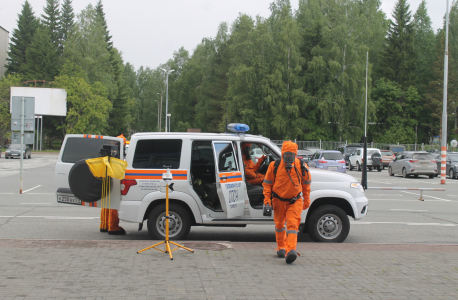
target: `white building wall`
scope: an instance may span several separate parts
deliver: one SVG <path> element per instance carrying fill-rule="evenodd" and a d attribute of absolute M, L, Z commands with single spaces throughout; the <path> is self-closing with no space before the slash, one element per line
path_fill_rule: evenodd
<path fill-rule="evenodd" d="M 6 70 L 7 69 L 3 66 L 8 62 L 6 61 L 9 44 L 9 32 L 0 26 L 0 77 L 3 77 Z"/>

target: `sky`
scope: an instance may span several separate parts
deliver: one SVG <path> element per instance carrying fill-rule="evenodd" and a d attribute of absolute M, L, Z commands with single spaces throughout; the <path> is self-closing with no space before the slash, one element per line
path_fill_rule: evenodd
<path fill-rule="evenodd" d="M 270 14 L 269 5 L 273 0 L 130 0 L 103 0 L 104 9 L 108 26 L 115 47 L 122 52 L 124 61 L 129 62 L 137 69 L 141 66 L 155 68 L 172 58 L 174 52 L 183 47 L 192 53 L 196 46 L 205 38 L 214 37 L 221 22 L 232 23 L 241 12 L 253 16 L 259 15 L 267 18 Z M 21 11 L 24 0 L 0 0 L 0 25 L 12 34 L 13 29 L 17 27 L 17 16 Z M 426 5 L 435 30 L 443 26 L 443 19 L 446 9 L 446 0 L 429 0 Z M 74 13 L 77 14 L 89 4 L 95 5 L 98 0 L 73 0 Z M 29 0 L 36 16 L 42 15 L 46 0 Z M 390 17 L 395 4 L 397 0 L 382 0 L 382 10 Z M 408 0 L 413 15 L 422 0 Z M 293 10 L 297 10 L 299 0 L 290 0 Z"/>

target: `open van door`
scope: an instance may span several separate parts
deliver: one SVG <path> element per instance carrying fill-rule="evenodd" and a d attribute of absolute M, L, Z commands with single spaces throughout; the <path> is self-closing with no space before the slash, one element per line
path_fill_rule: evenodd
<path fill-rule="evenodd" d="M 100 207 L 100 200 L 92 203 L 86 203 L 74 196 L 70 189 L 69 181 L 68 177 L 71 169 L 75 163 L 83 159 L 97 158 L 101 156 L 100 151 L 104 145 L 109 145 L 118 150 L 116 157 L 120 159 L 124 159 L 124 150 L 123 139 L 115 137 L 95 135 L 70 134 L 65 136 L 58 159 L 55 170 L 55 177 L 56 199 L 58 203 L 63 203 L 80 205 L 94 207 Z M 111 191 L 111 208 L 116 209 L 120 201 L 120 179 L 113 179 L 113 183 Z"/>
<path fill-rule="evenodd" d="M 235 156 L 235 152 L 232 143 L 229 141 L 216 141 L 212 143 L 213 145 L 215 160 L 217 189 L 218 195 L 221 201 L 221 205 L 228 218 L 242 217 L 244 213 L 245 197 L 245 185 Z"/>

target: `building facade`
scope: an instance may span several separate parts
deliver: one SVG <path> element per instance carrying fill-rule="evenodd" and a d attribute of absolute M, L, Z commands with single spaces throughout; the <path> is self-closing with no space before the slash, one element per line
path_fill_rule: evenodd
<path fill-rule="evenodd" d="M 7 55 L 9 44 L 9 32 L 2 27 L 0 25 L 0 77 L 3 77 L 6 70 L 7 69 L 3 66 L 7 63 Z"/>

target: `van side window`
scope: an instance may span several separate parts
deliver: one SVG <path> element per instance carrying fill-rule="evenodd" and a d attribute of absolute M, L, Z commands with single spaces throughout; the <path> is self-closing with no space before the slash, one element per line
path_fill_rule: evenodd
<path fill-rule="evenodd" d="M 169 139 L 159 140 L 155 139 L 153 140 L 138 140 L 136 146 L 132 166 L 133 168 L 150 169 L 178 169 L 180 165 L 180 161 L 182 148 L 182 139 Z"/>
<path fill-rule="evenodd" d="M 117 158 L 119 158 L 119 149 L 120 143 L 117 141 L 108 140 L 104 139 L 82 138 L 78 138 L 68 138 L 66 142 L 64 150 L 62 156 L 62 162 L 69 163 L 75 163 L 80 160 L 85 159 L 96 158 L 101 156 L 100 151 L 104 145 L 115 145 L 118 150 L 118 154 Z"/>

